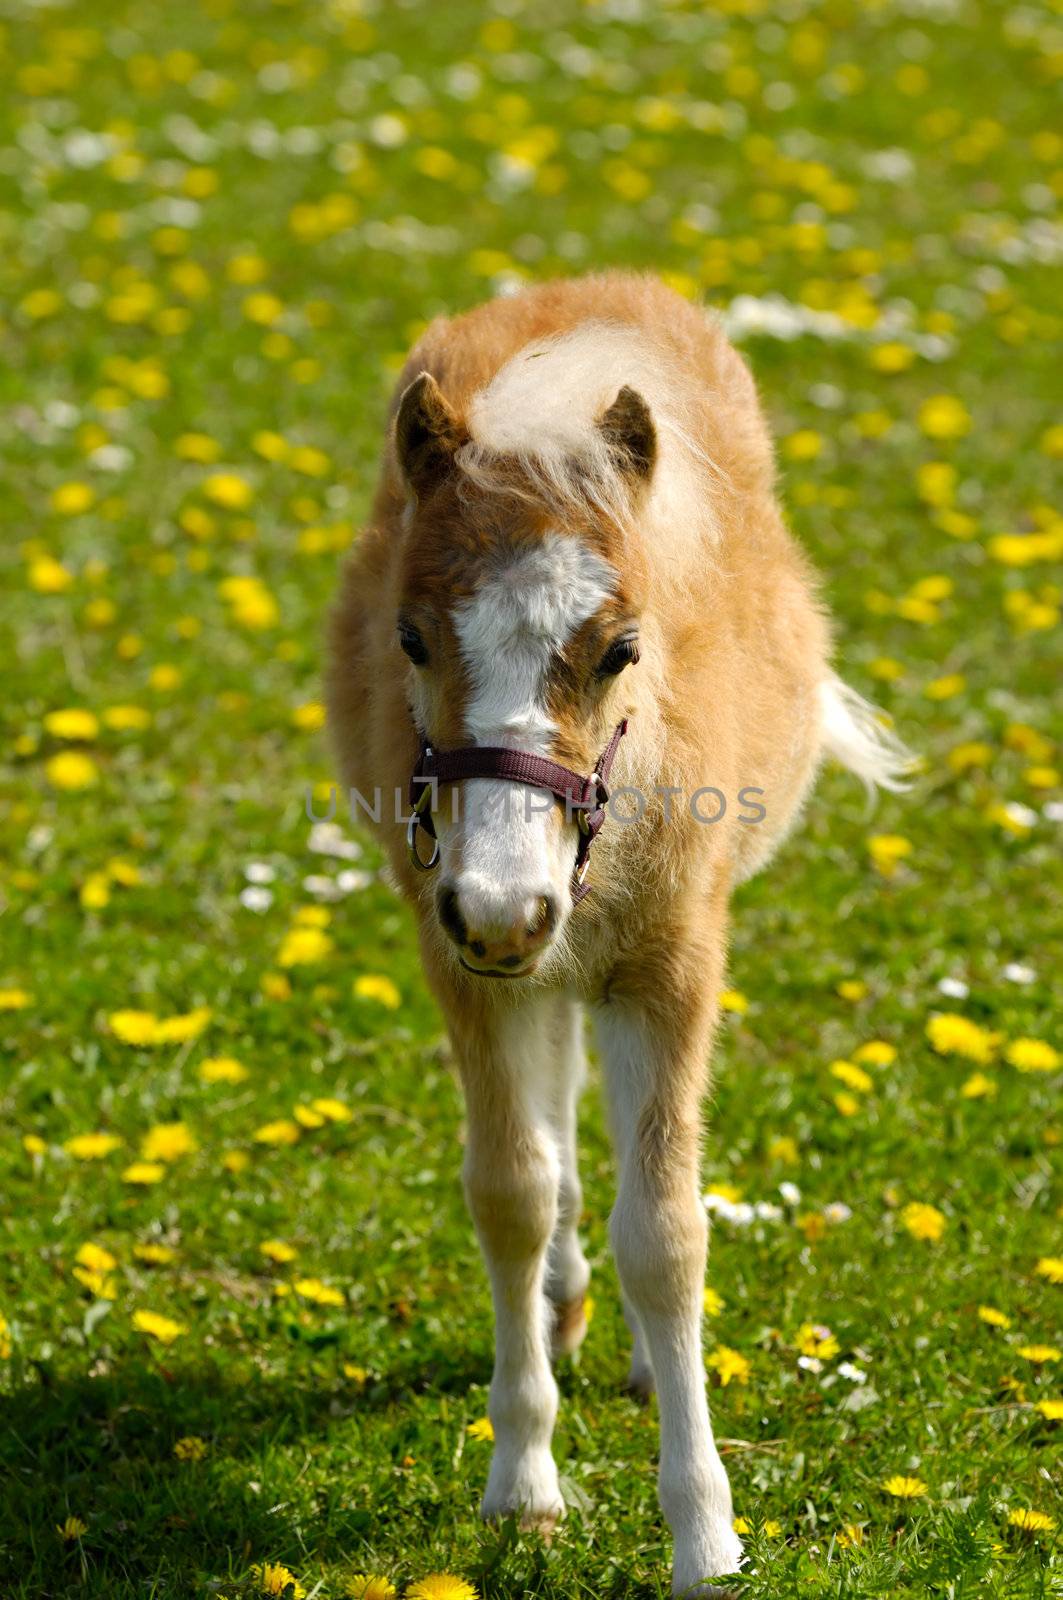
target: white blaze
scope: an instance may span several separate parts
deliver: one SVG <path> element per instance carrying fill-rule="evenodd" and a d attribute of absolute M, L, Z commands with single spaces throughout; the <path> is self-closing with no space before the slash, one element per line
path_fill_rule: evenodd
<path fill-rule="evenodd" d="M 550 662 L 617 588 L 616 570 L 579 538 L 552 532 L 496 569 L 471 597 L 454 608 L 453 622 L 472 689 L 466 711 L 466 734 L 476 746 L 504 746 L 547 756 L 556 728 L 547 711 L 546 692 Z M 440 817 L 444 876 L 455 884 L 466 915 L 480 925 L 508 928 L 523 917 L 525 902 L 551 891 L 563 906 L 575 851 L 574 829 L 558 830 L 547 798 L 526 786 L 501 780 L 479 779 L 466 782 L 460 826 L 447 827 L 447 806 Z"/>

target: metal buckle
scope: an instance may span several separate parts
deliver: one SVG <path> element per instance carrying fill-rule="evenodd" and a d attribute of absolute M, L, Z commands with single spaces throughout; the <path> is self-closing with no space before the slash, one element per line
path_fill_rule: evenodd
<path fill-rule="evenodd" d="M 589 870 L 589 854 L 584 860 L 582 864 L 576 871 L 575 875 L 577 884 L 582 886 Z"/>

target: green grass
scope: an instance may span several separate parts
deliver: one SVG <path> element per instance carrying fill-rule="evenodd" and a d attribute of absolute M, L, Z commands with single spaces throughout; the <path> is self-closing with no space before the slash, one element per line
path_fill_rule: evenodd
<path fill-rule="evenodd" d="M 340 1596 L 351 1573 L 460 1573 L 487 1598 L 666 1594 L 669 1547 L 654 1497 L 656 1418 L 621 1394 L 627 1351 L 606 1235 L 613 1171 L 595 1084 L 586 1098 L 582 1145 L 595 1315 L 578 1362 L 564 1367 L 556 1448 L 572 1513 L 552 1545 L 476 1520 L 490 1447 L 466 1431 L 484 1413 L 492 1350 L 488 1295 L 458 1186 L 461 1109 L 405 912 L 380 880 L 373 845 L 353 865 L 310 850 L 303 787 L 330 777 L 314 710 L 335 561 L 366 512 L 393 371 L 424 320 L 517 280 L 615 263 L 656 269 L 709 304 L 771 294 L 844 316 L 843 337 L 749 338 L 746 346 L 778 436 L 791 520 L 822 569 L 846 677 L 886 706 L 926 764 L 915 791 L 868 814 L 854 782 L 828 772 L 798 838 L 737 901 L 731 981 L 750 1004 L 727 1019 L 718 1053 L 704 1178 L 768 1202 L 788 1180 L 802 1195 L 778 1220 L 714 1225 L 709 1280 L 724 1300 L 705 1336 L 745 1356 L 749 1379 L 711 1390 L 739 1514 L 752 1524 L 749 1598 L 1059 1594 L 1060 1426 L 1036 1407 L 1063 1394 L 1058 1288 L 1037 1262 L 1060 1255 L 1059 1071 L 1020 1071 L 1006 1056 L 1015 1039 L 1053 1039 L 1051 964 L 1059 941 L 1059 680 L 1058 290 L 1049 237 L 1063 187 L 1063 142 L 1053 130 L 1059 23 L 1046 5 L 761 5 L 403 5 L 75 3 L 6 10 L 0 114 L 0 365 L 4 702 L 0 986 L 26 1002 L 1 1014 L 0 1589 L 7 1600 L 74 1593 L 116 1600 L 258 1592 L 254 1563 L 285 1562 L 313 1595 Z M 319 878 L 353 866 L 370 879 L 329 906 L 331 947 L 276 982 L 284 939 Z M 211 1008 L 200 1036 L 138 1048 L 117 1038 L 108 1019 L 123 1008 L 180 1016 Z M 1001 1036 L 982 1065 L 930 1049 L 925 1024 L 944 1009 Z M 196 1144 L 146 1187 L 123 1181 L 150 1128 L 182 1121 Z M 274 1147 L 254 1132 L 323 1096 L 353 1112 Z M 829 1068 L 875 1038 L 897 1050 L 852 1091 Z M 957 438 L 928 437 L 925 401 L 957 396 L 972 422 Z M 838 1343 L 819 1373 L 798 1366 L 800 1328 L 825 1323 Z M 95 739 L 69 742 L 44 719 L 77 706 L 102 719 Z M 891 878 L 874 865 L 868 836 L 902 835 L 912 846 Z M 123 1141 L 100 1160 L 76 1160 L 65 1141 L 100 1130 Z M 913 1201 L 941 1212 L 939 1240 L 913 1238 L 902 1218 Z M 273 868 L 268 910 L 240 903 L 252 862 Z M 167 1346 L 134 1328 L 134 1312 L 159 1312 L 185 1329 Z M 247 1066 L 242 1083 L 203 1083 L 201 1061 L 223 1055 Z M 86 1242 L 117 1260 L 86 1286 L 73 1273 Z M 89 756 L 92 787 L 64 788 L 63 750 Z M 246 483 L 246 506 L 212 503 L 211 475 Z M 323 453 L 270 461 L 263 431 Z M 354 992 L 364 976 L 392 979 L 400 1007 Z M 882 1484 L 897 1473 L 922 1479 L 925 1496 L 895 1500 Z M 884 342 L 915 352 L 903 372 L 880 370 Z M 1056 1532 L 1009 1525 L 1023 1507 L 1055 1518 Z M 219 586 L 232 576 L 260 579 L 240 608 Z M 290 1289 L 306 1277 L 340 1292 L 321 1305 Z M 142 708 L 144 727 L 111 727 L 113 706 Z M 290 1265 L 261 1255 L 269 1238 L 298 1249 Z M 949 753 L 972 741 L 986 748 L 965 771 Z M 174 1456 L 189 1435 L 205 1443 L 200 1461 Z M 173 1251 L 153 1265 L 134 1252 L 148 1242 Z"/>

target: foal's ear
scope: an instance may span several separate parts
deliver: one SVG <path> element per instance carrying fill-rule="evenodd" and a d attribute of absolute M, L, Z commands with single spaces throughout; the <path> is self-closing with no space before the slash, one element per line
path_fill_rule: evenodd
<path fill-rule="evenodd" d="M 657 453 L 657 435 L 649 408 L 640 394 L 626 384 L 602 417 L 599 425 L 608 443 L 621 472 L 637 482 L 646 482 L 652 473 Z"/>
<path fill-rule="evenodd" d="M 429 372 L 422 372 L 403 393 L 395 420 L 395 447 L 399 467 L 409 487 L 419 497 L 428 491 L 450 468 L 454 452 L 468 437 L 434 377 Z"/>

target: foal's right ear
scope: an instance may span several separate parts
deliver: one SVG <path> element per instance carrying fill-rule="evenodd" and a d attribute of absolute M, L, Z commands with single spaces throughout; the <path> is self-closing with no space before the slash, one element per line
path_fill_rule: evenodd
<path fill-rule="evenodd" d="M 395 420 L 395 449 L 400 470 L 409 488 L 419 499 L 449 471 L 454 453 L 469 437 L 435 379 L 429 372 L 422 372 L 403 393 Z"/>

